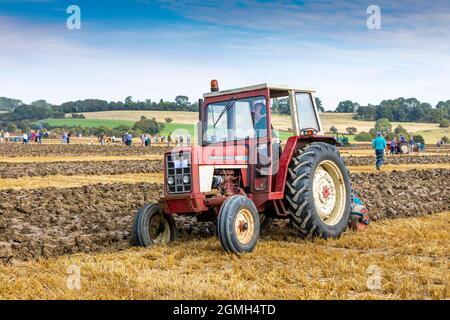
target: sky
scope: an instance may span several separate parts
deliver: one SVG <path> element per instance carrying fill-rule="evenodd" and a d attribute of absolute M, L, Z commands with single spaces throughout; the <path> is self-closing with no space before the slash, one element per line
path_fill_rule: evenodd
<path fill-rule="evenodd" d="M 266 82 L 316 89 L 326 109 L 334 109 L 340 101 L 350 99 L 363 105 L 397 97 L 414 97 L 433 105 L 442 100 L 450 100 L 450 0 L 419 0 L 375 1 L 284 0 L 272 1 L 263 0 L 225 1 L 199 0 L 0 0 L 0 95 L 20 99 L 27 103 L 42 98 L 56 105 L 66 101 L 91 98 L 122 102 L 129 95 L 135 100 L 174 100 L 176 95 L 186 95 L 194 102 L 209 90 L 210 79 L 218 79 L 222 90 Z M 71 4 L 80 7 L 81 29 L 67 29 L 67 9 Z M 367 20 L 373 18 L 373 11 L 367 12 L 371 4 L 380 8 L 380 29 L 368 28 Z"/>

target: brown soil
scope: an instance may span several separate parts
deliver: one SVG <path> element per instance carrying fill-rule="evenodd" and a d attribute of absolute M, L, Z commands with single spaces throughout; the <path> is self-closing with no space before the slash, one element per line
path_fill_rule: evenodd
<path fill-rule="evenodd" d="M 79 175 L 113 175 L 129 173 L 152 173 L 163 172 L 163 161 L 159 160 L 137 160 L 133 161 L 127 160 L 119 160 L 117 161 L 106 161 L 60 162 L 34 163 L 0 163 L 0 178 L 9 178 L 30 177 L 56 175 L 64 175 L 68 176 Z"/>
<path fill-rule="evenodd" d="M 450 210 L 450 174 L 450 170 L 446 169 L 435 169 L 431 170 L 422 170 L 396 171 L 380 173 L 352 173 L 351 178 L 353 186 L 356 191 L 360 192 L 361 198 L 369 210 L 371 218 L 375 220 L 386 218 L 409 217 L 446 211 Z"/>
<path fill-rule="evenodd" d="M 0 179 L 10 178 L 29 177 L 57 175 L 66 175 L 70 176 L 77 175 L 111 175 L 133 173 L 150 173 L 163 172 L 163 160 L 115 160 L 113 161 L 86 161 L 68 162 L 64 161 L 58 162 L 26 163 L 16 163 L 0 162 Z M 391 164 L 395 165 L 406 164 L 419 164 L 450 163 L 450 154 L 434 155 L 417 156 L 411 155 L 385 157 L 385 165 Z M 358 166 L 373 165 L 375 162 L 375 156 L 364 156 L 354 157 L 350 156 L 345 158 L 345 161 L 348 166 Z"/>
<path fill-rule="evenodd" d="M 0 191 L 0 260 L 7 262 L 12 259 L 25 260 L 82 252 L 104 252 L 120 250 L 129 247 L 130 233 L 133 217 L 137 209 L 147 203 L 156 201 L 162 194 L 161 184 L 133 184 L 92 185 L 76 188 L 58 189 L 54 188 L 12 191 L 14 190 Z M 361 192 L 361 197 L 369 209 L 372 220 L 414 216 L 450 210 L 450 179 L 442 179 L 450 176 L 450 170 L 436 169 L 430 170 L 381 173 L 351 173 L 354 188 Z M 178 228 L 181 235 L 181 239 L 210 236 L 214 233 L 214 226 L 210 223 L 197 223 L 194 218 L 177 217 Z"/>
<path fill-rule="evenodd" d="M 82 252 L 104 252 L 120 250 L 129 247 L 130 231 L 134 215 L 137 209 L 147 203 L 154 202 L 162 195 L 161 184 L 138 184 L 112 185 L 92 185 L 79 188 L 59 189 L 53 188 L 18 191 L 9 190 L 0 192 L 0 258 L 4 262 L 12 259 L 25 260 Z M 178 219 L 180 237 L 188 234 L 194 237 L 199 236 L 211 236 L 211 223 L 194 223 L 193 218 Z"/>
<path fill-rule="evenodd" d="M 413 155 L 391 156 L 386 156 L 384 163 L 387 164 L 391 164 L 395 165 L 400 164 L 422 164 L 445 163 L 450 163 L 450 154 L 444 154 L 442 155 L 427 155 L 421 156 Z M 347 166 L 352 166 L 375 165 L 376 156 L 359 156 L 357 157 L 351 156 L 344 158 Z"/>
<path fill-rule="evenodd" d="M 30 145 L 15 144 L 9 143 L 11 144 L 0 144 L 0 156 L 17 157 L 44 156 L 49 156 L 92 155 L 97 156 L 142 155 L 155 155 L 159 154 L 162 155 L 169 148 L 163 147 L 153 147 L 131 146 L 129 147 L 121 145 L 104 146 L 98 145 L 85 145 L 77 144 L 61 145 L 63 144 L 55 145 L 45 145 L 28 144 Z"/>

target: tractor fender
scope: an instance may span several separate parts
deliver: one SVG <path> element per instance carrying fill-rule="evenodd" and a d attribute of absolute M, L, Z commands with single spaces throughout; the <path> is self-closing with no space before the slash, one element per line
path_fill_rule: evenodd
<path fill-rule="evenodd" d="M 287 141 L 279 161 L 279 166 L 276 178 L 276 183 L 275 188 L 276 192 L 281 192 L 284 194 L 285 187 L 287 175 L 288 170 L 290 162 L 298 144 L 304 145 L 313 143 L 314 142 L 322 142 L 337 146 L 338 143 L 335 137 L 329 136 L 291 136 Z"/>

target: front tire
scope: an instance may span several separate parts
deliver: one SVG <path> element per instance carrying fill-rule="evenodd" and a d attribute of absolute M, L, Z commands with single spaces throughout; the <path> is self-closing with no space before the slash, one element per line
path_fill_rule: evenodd
<path fill-rule="evenodd" d="M 176 238 L 176 226 L 175 221 L 172 215 L 161 213 L 158 205 L 154 204 L 149 204 L 138 210 L 134 220 L 132 242 L 136 245 L 146 247 L 157 244 L 166 244 L 175 240 Z"/>
<path fill-rule="evenodd" d="M 238 254 L 243 253 L 252 252 L 256 246 L 260 232 L 260 222 L 258 212 L 253 202 L 248 197 L 237 195 L 229 198 L 225 201 L 220 210 L 218 220 L 218 234 L 221 244 L 225 251 Z"/>
<path fill-rule="evenodd" d="M 324 143 L 314 143 L 303 150 L 299 150 L 297 156 L 293 158 L 289 170 L 286 187 L 286 201 L 292 225 L 300 236 L 310 238 L 316 237 L 329 238 L 337 238 L 346 230 L 351 209 L 351 186 L 348 171 L 339 153 L 334 146 Z"/>

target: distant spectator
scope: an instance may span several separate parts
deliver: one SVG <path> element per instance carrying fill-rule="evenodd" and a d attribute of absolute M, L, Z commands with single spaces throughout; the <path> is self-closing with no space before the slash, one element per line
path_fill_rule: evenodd
<path fill-rule="evenodd" d="M 167 138 L 167 146 L 170 146 L 172 139 L 171 134 L 169 134 Z"/>
<path fill-rule="evenodd" d="M 22 137 L 23 140 L 23 144 L 28 144 L 29 140 L 28 142 L 28 134 L 26 133 L 24 133 Z"/>
<path fill-rule="evenodd" d="M 180 135 L 179 138 L 180 147 L 181 146 L 183 146 L 184 142 L 184 136 Z"/>
<path fill-rule="evenodd" d="M 390 154 L 395 154 L 396 152 L 396 147 L 397 145 L 396 138 L 393 138 L 390 143 Z"/>
<path fill-rule="evenodd" d="M 409 141 L 409 152 L 412 153 L 413 153 L 414 149 L 415 142 L 413 137 L 411 136 L 410 140 Z"/>
<path fill-rule="evenodd" d="M 106 144 L 105 138 L 105 134 L 103 133 L 101 133 L 99 137 L 100 142 L 100 146 L 101 144 L 102 146 Z"/>
<path fill-rule="evenodd" d="M 8 143 L 10 140 L 10 135 L 8 131 L 7 130 L 4 134 L 4 137 L 3 135 L 5 143 Z"/>
<path fill-rule="evenodd" d="M 67 132 L 64 132 L 62 136 L 62 143 L 64 144 L 68 143 L 67 142 L 68 137 Z"/>
<path fill-rule="evenodd" d="M 381 132 L 378 132 L 376 137 L 373 141 L 372 145 L 375 150 L 376 156 L 376 167 L 377 171 L 379 171 L 384 161 L 384 151 L 386 147 L 386 141 L 382 136 Z"/>
<path fill-rule="evenodd" d="M 126 144 L 127 146 L 131 146 L 132 145 L 132 141 L 133 137 L 131 133 L 127 133 L 126 138 Z"/>
<path fill-rule="evenodd" d="M 37 141 L 36 136 L 36 132 L 35 131 L 31 131 L 31 141 L 36 143 Z"/>
<path fill-rule="evenodd" d="M 70 131 L 67 135 L 67 144 L 71 143 L 70 142 L 71 135 Z"/>
<path fill-rule="evenodd" d="M 191 136 L 189 133 L 187 136 L 187 145 L 190 146 L 191 144 Z"/>

